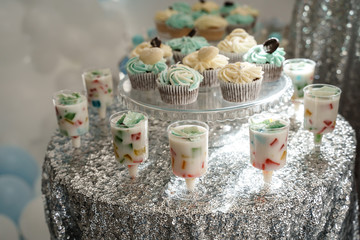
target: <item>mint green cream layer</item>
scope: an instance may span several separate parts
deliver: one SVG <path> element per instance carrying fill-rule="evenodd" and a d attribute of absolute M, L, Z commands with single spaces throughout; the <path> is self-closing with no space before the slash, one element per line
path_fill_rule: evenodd
<path fill-rule="evenodd" d="M 174 10 L 181 13 L 190 14 L 192 12 L 191 7 L 188 3 L 182 2 L 174 2 L 172 6 L 173 10 Z"/>
<path fill-rule="evenodd" d="M 226 19 L 230 25 L 243 24 L 251 24 L 255 20 L 253 16 L 249 15 L 246 15 L 234 14 L 226 17 Z"/>
<path fill-rule="evenodd" d="M 285 59 L 284 57 L 285 53 L 284 49 L 282 48 L 278 48 L 272 53 L 266 53 L 264 49 L 263 50 L 263 45 L 259 45 L 252 47 L 243 57 L 244 61 L 252 63 L 261 64 L 267 64 L 265 63 L 277 65 L 275 66 L 280 67 Z"/>
<path fill-rule="evenodd" d="M 167 19 L 165 23 L 169 26 L 176 29 L 189 28 L 193 28 L 194 26 L 194 22 L 192 16 L 188 14 L 179 13 L 171 16 Z"/>
<path fill-rule="evenodd" d="M 177 64 L 172 66 L 168 69 L 164 71 L 159 74 L 159 82 L 164 85 L 185 86 L 190 86 L 189 91 L 190 89 L 190 91 L 199 87 L 200 83 L 203 79 L 203 76 L 197 71 L 191 68 L 181 64 Z"/>
<path fill-rule="evenodd" d="M 146 64 L 142 62 L 139 58 L 140 57 L 133 57 L 135 58 L 131 58 L 127 63 L 126 68 L 128 73 L 133 74 L 143 73 L 150 72 L 152 73 L 157 74 L 165 70 L 167 67 L 167 66 L 164 59 L 158 62 L 153 65 Z"/>
<path fill-rule="evenodd" d="M 192 37 L 184 36 L 186 37 L 176 38 L 171 40 L 165 43 L 168 45 L 175 51 L 179 51 L 184 54 L 188 54 L 196 51 L 205 46 L 209 46 L 209 44 L 205 38 L 203 37 Z"/>

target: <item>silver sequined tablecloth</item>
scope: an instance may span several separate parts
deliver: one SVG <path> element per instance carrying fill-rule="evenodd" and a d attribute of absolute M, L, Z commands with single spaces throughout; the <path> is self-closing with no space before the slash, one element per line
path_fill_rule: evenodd
<path fill-rule="evenodd" d="M 242 119 L 222 122 L 212 122 L 209 155 L 209 166 L 207 174 L 200 179 L 200 183 L 207 188 L 207 195 L 203 199 L 196 201 L 187 201 L 176 199 L 170 194 L 180 181 L 171 172 L 166 135 L 164 130 L 168 123 L 150 118 L 150 152 L 149 159 L 139 167 L 139 177 L 135 183 L 129 183 L 127 169 L 118 166 L 113 155 L 109 125 L 92 116 L 91 121 L 91 130 L 82 140 L 82 147 L 77 150 L 72 149 L 71 143 L 57 132 L 50 141 L 43 166 L 42 191 L 45 197 L 45 211 L 52 239 L 358 239 L 357 198 L 353 188 L 353 178 L 355 146 L 354 131 L 342 117 L 338 117 L 336 129 L 333 133 L 325 135 L 322 152 L 318 157 L 312 154 L 312 137 L 310 133 L 303 130 L 297 117 L 292 119 L 292 128 L 289 134 L 288 161 L 284 168 L 274 173 L 271 189 L 263 189 L 261 172 L 252 167 L 249 163 L 248 125 Z M 110 112 L 120 111 L 121 106 L 117 103 Z"/>

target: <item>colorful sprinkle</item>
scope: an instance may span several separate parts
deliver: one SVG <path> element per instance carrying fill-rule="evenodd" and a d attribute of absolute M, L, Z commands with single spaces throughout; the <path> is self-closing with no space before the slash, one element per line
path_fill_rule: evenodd
<path fill-rule="evenodd" d="M 141 136 L 141 132 L 135 134 L 131 134 L 131 138 L 133 142 L 134 141 L 140 140 Z"/>
<path fill-rule="evenodd" d="M 76 114 L 77 113 L 67 113 L 64 117 L 64 118 L 69 120 L 73 120 Z"/>
<path fill-rule="evenodd" d="M 172 156 L 176 156 L 176 153 L 171 147 L 170 150 Z"/>
<path fill-rule="evenodd" d="M 204 166 L 205 162 L 202 162 L 202 168 L 204 168 Z"/>
<path fill-rule="evenodd" d="M 305 111 L 305 116 L 307 116 L 307 117 L 312 115 L 312 111 L 311 113 L 307 108 Z"/>
<path fill-rule="evenodd" d="M 184 160 L 183 159 L 182 165 L 182 169 L 185 169 L 186 165 L 186 161 Z"/>
<path fill-rule="evenodd" d="M 93 107 L 100 108 L 101 106 L 101 102 L 98 100 L 92 100 L 92 103 Z"/>
<path fill-rule="evenodd" d="M 330 126 L 332 123 L 332 121 L 326 120 L 323 121 L 325 125 Z"/>
<path fill-rule="evenodd" d="M 192 156 L 193 158 L 197 157 L 201 155 L 201 147 L 197 148 L 192 148 Z"/>
<path fill-rule="evenodd" d="M 134 149 L 134 154 L 137 156 L 145 154 L 146 151 L 146 147 L 141 148 L 143 149 Z"/>
<path fill-rule="evenodd" d="M 284 160 L 286 157 L 287 151 L 285 150 L 282 155 L 281 158 L 281 160 Z"/>
<path fill-rule="evenodd" d="M 332 103 L 329 104 L 331 110 L 332 108 L 333 110 L 333 106 Z"/>
<path fill-rule="evenodd" d="M 283 143 L 280 149 L 281 151 L 285 145 Z"/>
<path fill-rule="evenodd" d="M 275 162 L 268 158 L 265 160 L 266 165 L 267 164 L 281 165 L 280 164 L 280 163 Z"/>
<path fill-rule="evenodd" d="M 270 146 L 272 146 L 279 141 L 278 140 L 276 137 L 273 141 L 273 142 L 270 143 Z"/>
<path fill-rule="evenodd" d="M 67 119 L 64 119 L 64 120 L 72 125 L 76 124 L 75 123 Z"/>
<path fill-rule="evenodd" d="M 321 131 L 319 132 L 318 133 L 318 134 L 322 134 L 327 127 L 323 127 Z"/>
<path fill-rule="evenodd" d="M 128 154 L 127 154 L 122 157 L 129 159 L 127 160 L 133 161 L 132 157 Z"/>

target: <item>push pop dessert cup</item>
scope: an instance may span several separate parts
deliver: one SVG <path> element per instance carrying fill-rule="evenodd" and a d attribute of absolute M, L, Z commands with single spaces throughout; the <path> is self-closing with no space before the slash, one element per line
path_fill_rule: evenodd
<path fill-rule="evenodd" d="M 287 154 L 287 143 L 289 127 L 289 120 L 278 115 L 271 114 L 263 114 L 259 115 L 255 115 L 249 118 L 250 153 L 251 165 L 263 171 L 264 181 L 266 183 L 271 183 L 272 175 L 273 171 L 285 166 Z"/>
<path fill-rule="evenodd" d="M 195 186 L 195 179 L 205 174 L 207 169 L 208 155 L 208 135 L 209 129 L 208 125 L 200 121 L 192 120 L 176 121 L 170 125 L 167 130 L 168 134 L 171 158 L 171 164 L 174 175 L 185 179 L 186 185 L 186 189 L 183 189 L 179 194 L 183 194 L 190 193 L 205 194 L 206 191 L 202 185 Z"/>
<path fill-rule="evenodd" d="M 99 69 L 97 70 L 85 71 L 82 75 L 84 86 L 86 90 L 89 104 L 98 109 L 100 119 L 105 119 L 106 115 L 106 110 L 107 106 L 111 105 L 113 101 L 113 84 L 112 75 L 110 69 Z"/>
<path fill-rule="evenodd" d="M 304 129 L 308 130 L 314 134 L 314 152 L 320 152 L 320 148 L 322 140 L 323 135 L 330 132 L 334 130 L 336 124 L 336 120 L 338 112 L 341 89 L 335 86 L 330 85 L 326 84 L 313 84 L 305 87 L 304 90 Z"/>
<path fill-rule="evenodd" d="M 58 123 L 60 132 L 62 135 L 71 137 L 73 147 L 79 148 L 81 144 L 80 136 L 87 133 L 89 129 L 89 123 L 87 103 L 86 97 L 80 93 L 69 90 L 62 90 L 53 94 L 53 101 L 55 108 Z"/>
<path fill-rule="evenodd" d="M 304 96 L 303 88 L 307 86 L 308 85 L 313 83 L 314 75 L 315 68 L 316 64 L 315 62 L 309 59 L 299 58 L 297 58 L 293 59 L 289 59 L 284 61 L 283 65 L 283 69 L 286 75 L 292 79 L 294 90 L 293 99 L 297 99 L 305 97 Z"/>
<path fill-rule="evenodd" d="M 110 119 L 111 131 L 113 139 L 113 146 L 114 150 L 115 158 L 118 163 L 123 164 L 128 166 L 129 173 L 131 178 L 135 179 L 136 177 L 139 164 L 140 164 L 148 158 L 148 118 L 145 113 L 126 111 L 122 111 L 111 115 Z"/>

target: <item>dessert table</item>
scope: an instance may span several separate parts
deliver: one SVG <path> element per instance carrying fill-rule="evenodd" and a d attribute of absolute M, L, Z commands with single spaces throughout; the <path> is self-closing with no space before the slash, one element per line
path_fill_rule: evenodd
<path fill-rule="evenodd" d="M 334 132 L 324 135 L 321 154 L 312 154 L 313 142 L 312 134 L 302 129 L 301 116 L 295 114 L 290 101 L 285 112 L 291 119 L 291 128 L 289 133 L 287 163 L 284 168 L 274 173 L 272 184 L 268 187 L 264 186 L 261 172 L 250 165 L 247 118 L 225 119 L 221 121 L 208 122 L 212 130 L 209 141 L 209 162 L 207 174 L 200 178 L 199 183 L 207 189 L 205 197 L 195 200 L 181 200 L 174 193 L 183 180 L 174 176 L 171 170 L 167 136 L 165 130 L 170 122 L 165 119 L 149 117 L 149 159 L 139 166 L 139 177 L 134 181 L 129 180 L 127 168 L 117 165 L 113 153 L 109 122 L 100 120 L 94 110 L 90 110 L 90 132 L 82 138 L 82 146 L 78 149 L 72 148 L 70 141 L 57 131 L 49 143 L 43 166 L 42 189 L 45 199 L 45 212 L 52 239 L 345 239 L 358 239 L 357 197 L 354 186 L 355 134 L 348 122 L 339 114 Z M 108 114 L 125 109 L 124 102 L 120 99 L 109 109 Z"/>

